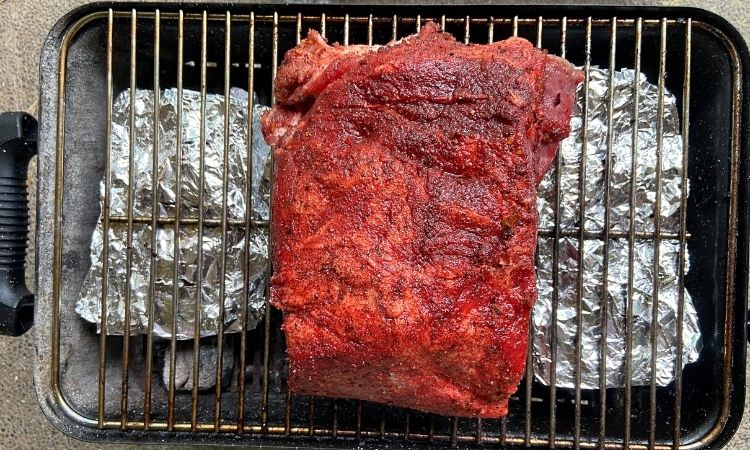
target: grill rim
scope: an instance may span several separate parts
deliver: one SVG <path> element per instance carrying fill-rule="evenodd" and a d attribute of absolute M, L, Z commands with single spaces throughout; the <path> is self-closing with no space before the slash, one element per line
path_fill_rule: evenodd
<path fill-rule="evenodd" d="M 260 436 L 244 435 L 241 441 L 229 433 L 212 434 L 168 433 L 157 431 L 99 429 L 97 420 L 80 415 L 67 401 L 59 383 L 59 358 L 55 357 L 60 341 L 59 300 L 52 295 L 52 271 L 37 269 L 54 267 L 50 255 L 59 256 L 54 244 L 57 239 L 50 221 L 55 217 L 54 208 L 58 202 L 55 191 L 62 192 L 62 175 L 55 170 L 62 165 L 63 153 L 56 149 L 64 130 L 56 109 L 65 101 L 65 94 L 58 89 L 64 85 L 64 57 L 73 38 L 93 19 L 107 17 L 106 8 L 127 11 L 133 8 L 146 17 L 156 9 L 169 13 L 181 10 L 191 13 L 205 10 L 219 16 L 228 10 L 248 9 L 252 6 L 305 7 L 307 2 L 291 2 L 283 5 L 262 1 L 252 5 L 200 4 L 182 8 L 178 5 L 146 4 L 96 3 L 80 7 L 67 14 L 50 31 L 41 53 L 40 74 L 41 81 L 40 148 L 37 207 L 38 215 L 36 277 L 37 302 L 36 323 L 44 326 L 35 328 L 37 350 L 34 378 L 38 399 L 43 411 L 52 424 L 61 431 L 78 439 L 94 441 L 108 440 L 210 443 L 265 443 L 277 448 L 287 448 L 303 443 L 296 439 L 274 436 L 272 441 Z M 605 10 L 601 7 L 573 6 L 573 13 L 601 11 L 602 16 L 616 15 L 650 17 L 657 13 L 669 11 L 670 16 L 692 16 L 695 27 L 702 24 L 725 44 L 734 64 L 732 142 L 731 156 L 732 178 L 728 231 L 726 313 L 724 320 L 724 373 L 721 414 L 714 427 L 700 439 L 679 448 L 713 448 L 723 446 L 735 432 L 741 420 L 745 396 L 746 326 L 748 286 L 748 226 L 750 219 L 747 149 L 750 141 L 747 131 L 750 103 L 747 96 L 742 95 L 750 86 L 746 74 L 750 65 L 746 44 L 739 32 L 722 17 L 704 9 L 694 8 L 668 7 L 639 9 L 623 7 Z M 338 447 L 332 443 L 314 441 L 315 446 Z M 416 2 L 406 1 L 399 5 L 424 6 Z M 381 7 L 399 3 L 383 2 L 370 6 Z M 323 7 L 346 4 L 337 0 Z M 399 445 L 408 447 L 415 445 L 404 440 Z M 536 442 L 532 439 L 531 444 L 541 445 L 547 441 Z M 462 5 L 444 5 L 448 7 L 458 7 Z"/>

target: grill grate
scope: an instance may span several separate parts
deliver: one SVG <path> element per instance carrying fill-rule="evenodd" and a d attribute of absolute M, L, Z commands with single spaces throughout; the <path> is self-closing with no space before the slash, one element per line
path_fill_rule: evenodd
<path fill-rule="evenodd" d="M 580 390 L 582 346 L 576 348 L 576 388 L 571 392 L 535 384 L 529 351 L 526 376 L 511 404 L 511 415 L 499 421 L 447 418 L 350 401 L 298 397 L 285 388 L 280 370 L 283 353 L 279 337 L 280 315 L 269 313 L 257 331 L 242 329 L 239 338 L 239 368 L 236 385 L 222 389 L 222 351 L 228 336 L 217 335 L 216 388 L 211 392 L 199 391 L 197 382 L 189 395 L 175 392 L 176 340 L 173 326 L 169 360 L 170 374 L 165 396 L 155 392 L 154 372 L 155 344 L 150 332 L 144 340 L 142 356 L 132 349 L 141 337 L 131 336 L 127 326 L 121 341 L 121 380 L 119 409 L 113 412 L 105 406 L 113 339 L 106 336 L 106 322 L 98 339 L 98 382 L 95 414 L 71 413 L 84 425 L 106 429 L 190 432 L 203 431 L 234 433 L 271 438 L 275 436 L 325 436 L 342 444 L 341 438 L 367 438 L 397 441 L 421 441 L 456 445 L 460 443 L 589 448 L 659 448 L 680 447 L 687 433 L 682 429 L 683 369 L 677 364 L 672 394 L 661 394 L 652 371 L 650 386 L 643 390 L 632 387 L 628 376 L 623 390 L 605 390 L 606 340 L 601 341 L 600 390 L 590 393 Z M 104 24 L 106 40 L 106 148 L 110 147 L 112 108 L 116 86 L 129 84 L 132 104 L 145 75 L 152 76 L 149 87 L 157 91 L 164 85 L 164 42 L 168 40 L 176 54 L 173 85 L 181 104 L 185 86 L 198 87 L 201 100 L 201 123 L 206 123 L 206 94 L 211 88 L 229 97 L 232 85 L 266 93 L 272 105 L 270 81 L 274 78 L 281 53 L 299 41 L 305 28 L 315 28 L 332 42 L 378 44 L 413 33 L 427 20 L 439 21 L 444 28 L 469 42 L 487 43 L 513 35 L 530 38 L 536 45 L 582 64 L 587 73 L 593 62 L 592 52 L 605 52 L 610 75 L 623 64 L 641 71 L 645 32 L 656 37 L 659 113 L 661 119 L 671 53 L 681 54 L 683 163 L 680 224 L 678 233 L 662 232 L 656 214 L 654 232 L 610 231 L 610 215 L 607 209 L 602 233 L 559 226 L 539 231 L 542 237 L 602 238 L 607 255 L 610 238 L 628 238 L 630 274 L 633 270 L 635 240 L 646 239 L 655 243 L 654 268 L 658 270 L 659 241 L 667 239 L 679 241 L 679 288 L 678 335 L 682 336 L 687 234 L 687 169 L 689 161 L 691 65 L 693 29 L 724 36 L 710 24 L 690 19 L 630 17 L 464 17 L 423 15 L 307 14 L 261 10 L 244 14 L 203 12 L 117 11 L 110 10 L 89 15 L 73 28 L 76 32 L 88 24 Z M 244 220 L 227 219 L 227 187 L 223 187 L 222 220 L 205 219 L 201 201 L 197 219 L 182 218 L 178 201 L 173 218 L 158 217 L 155 196 L 151 216 L 134 216 L 132 195 L 128 196 L 127 216 L 109 215 L 110 162 L 108 152 L 104 152 L 103 272 L 107 274 L 109 229 L 112 223 L 127 223 L 127 246 L 131 248 L 134 224 L 170 226 L 175 230 L 174 252 L 178 255 L 180 226 L 196 224 L 202 236 L 204 227 L 220 227 L 223 237 L 230 227 L 243 227 L 248 245 L 251 227 L 267 227 L 269 222 L 252 220 L 249 206 Z M 52 370 L 55 389 L 64 400 L 60 380 L 65 369 L 60 356 L 63 271 L 63 219 L 66 58 L 71 36 L 62 47 L 60 71 L 55 216 L 55 253 Z M 725 344 L 732 344 L 732 309 L 737 195 L 730 195 L 727 245 Z M 733 102 L 730 194 L 737 193 L 738 166 L 740 67 L 735 64 Z M 143 402 L 129 396 L 135 356 L 145 364 Z M 126 80 L 117 79 L 118 49 L 126 48 L 129 62 Z M 198 73 L 186 74 L 186 52 L 194 48 L 199 45 Z M 230 102 L 226 102 L 224 129 L 224 179 L 227 175 Z M 200 132 L 200 193 L 204 189 L 205 127 Z M 199 318 L 196 322 L 192 380 L 198 380 Z M 130 127 L 130 156 L 129 179 L 132 186 L 136 127 Z M 177 114 L 177 159 L 182 160 L 182 116 Z M 579 338 L 582 326 L 582 276 L 579 280 L 577 306 Z M 723 398 L 729 391 L 729 359 L 724 360 Z M 633 334 L 632 302 L 627 302 L 627 334 Z M 635 183 L 630 193 L 630 223 L 635 222 Z M 657 317 L 658 281 L 653 283 L 653 317 Z M 559 244 L 553 246 L 553 273 L 557 275 Z M 604 258 L 603 291 L 607 292 L 608 258 Z M 610 195 L 609 170 L 605 170 L 605 203 Z M 661 193 L 661 169 L 657 165 L 655 192 Z M 154 299 L 155 273 L 151 273 L 148 297 Z M 172 310 L 177 311 L 178 283 L 174 283 Z M 226 248 L 223 244 L 218 267 L 225 270 Z M 154 58 L 148 70 L 141 70 L 146 53 Z M 241 320 L 247 320 L 247 293 L 245 289 Z M 216 42 L 223 43 L 223 52 L 208 54 Z M 118 44 L 118 35 L 127 31 L 128 45 Z M 158 124 L 159 96 L 155 96 L 154 122 Z M 657 344 L 656 326 L 651 329 L 652 349 Z M 663 135 L 663 120 L 658 120 L 658 143 Z M 587 130 L 588 99 L 585 105 L 583 130 Z M 628 279 L 628 295 L 633 296 L 633 276 Z M 581 180 L 578 197 L 584 199 L 585 183 Z M 608 114 L 611 119 L 614 99 L 608 98 Z M 560 192 L 555 193 L 555 212 L 559 211 Z M 158 160 L 159 147 L 153 146 L 152 161 Z M 251 153 L 247 148 L 248 167 L 252 178 Z M 626 355 L 632 355 L 632 341 L 627 341 Z M 608 148 L 613 147 L 613 132 L 607 136 Z M 558 277 L 554 275 L 553 294 L 556 298 Z M 107 293 L 107 276 L 103 277 L 102 293 Z M 637 161 L 637 145 L 633 145 L 632 161 Z M 224 278 L 221 274 L 220 297 L 224 295 Z M 252 134 L 252 114 L 248 113 L 248 128 Z M 252 113 L 254 97 L 250 94 L 248 109 Z M 626 371 L 630 373 L 632 361 L 626 357 Z M 557 308 L 552 309 L 552 322 L 557 322 Z M 660 210 L 660 194 L 656 195 L 656 211 Z M 130 123 L 135 122 L 135 109 L 131 108 Z M 130 271 L 132 263 L 129 250 L 126 263 Z M 102 316 L 106 316 L 106 301 L 102 302 Z M 637 106 L 638 82 L 633 87 Z M 155 248 L 156 231 L 149 236 Z M 245 79 L 237 76 L 247 66 Z M 606 301 L 600 315 L 607 317 Z M 646 432 L 635 429 L 645 422 Z M 557 356 L 552 344 L 552 365 Z M 555 371 L 551 372 L 551 384 L 555 385 Z M 580 208 L 581 223 L 587 210 Z M 561 172 L 557 159 L 557 184 Z M 182 177 L 177 163 L 176 180 Z M 179 182 L 175 198 L 181 198 Z M 683 360 L 680 344 L 677 360 Z M 126 324 L 131 313 L 126 305 Z M 585 269 L 580 257 L 578 271 Z M 158 255 L 152 254 L 152 268 Z"/>

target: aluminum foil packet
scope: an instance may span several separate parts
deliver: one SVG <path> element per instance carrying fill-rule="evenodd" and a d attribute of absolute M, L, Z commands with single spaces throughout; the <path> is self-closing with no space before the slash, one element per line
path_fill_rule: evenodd
<path fill-rule="evenodd" d="M 606 387 L 623 387 L 626 377 L 626 304 L 628 297 L 629 251 L 627 234 L 633 226 L 641 238 L 635 240 L 633 278 L 632 386 L 649 385 L 651 373 L 651 340 L 654 279 L 658 277 L 658 294 L 656 383 L 661 386 L 669 384 L 674 377 L 679 342 L 676 323 L 679 298 L 678 268 L 679 244 L 678 239 L 662 237 L 659 244 L 658 273 L 654 273 L 654 242 L 653 236 L 656 198 L 656 169 L 658 88 L 639 73 L 638 82 L 640 87 L 636 171 L 635 223 L 630 225 L 630 213 L 633 89 L 636 73 L 625 68 L 614 73 L 614 107 L 611 125 L 608 120 L 609 70 L 590 68 L 588 127 L 586 151 L 585 194 L 583 202 L 579 199 L 580 172 L 583 150 L 583 116 L 584 88 L 580 84 L 569 137 L 560 144 L 560 226 L 562 230 L 578 230 L 582 203 L 584 210 L 583 228 L 594 237 L 584 239 L 582 252 L 578 237 L 561 237 L 558 244 L 557 324 L 552 324 L 554 237 L 539 236 L 537 271 L 538 298 L 533 313 L 533 370 L 538 380 L 549 386 L 552 369 L 552 326 L 556 331 L 555 386 L 571 388 L 575 386 L 577 313 L 579 262 L 583 257 L 581 355 L 581 388 L 599 389 L 600 344 L 602 337 L 602 303 L 607 301 L 606 334 Z M 665 90 L 661 166 L 660 231 L 674 236 L 678 233 L 682 190 L 682 162 L 683 148 L 675 96 Z M 697 314 L 689 293 L 684 291 L 683 365 L 697 360 L 702 346 Z M 554 230 L 556 171 L 554 166 L 539 184 L 537 204 L 540 230 Z M 610 234 L 608 255 L 604 255 L 605 243 L 597 233 L 603 231 L 606 205 L 604 187 L 608 150 L 608 124 L 613 132 L 609 188 Z M 605 257 L 608 261 L 607 289 L 604 293 L 603 270 Z"/>
<path fill-rule="evenodd" d="M 253 329 L 264 316 L 266 274 L 268 267 L 268 232 L 266 227 L 252 227 L 247 242 L 244 224 L 248 205 L 252 203 L 252 221 L 267 221 L 269 213 L 269 149 L 260 132 L 260 117 L 267 107 L 258 105 L 252 111 L 252 160 L 251 203 L 248 197 L 248 92 L 234 88 L 230 91 L 227 196 L 227 234 L 223 237 L 221 228 L 223 188 L 225 96 L 210 93 L 206 97 L 205 149 L 203 206 L 206 222 L 201 244 L 197 222 L 199 214 L 200 188 L 201 97 L 197 91 L 183 90 L 181 172 L 179 254 L 174 255 L 176 190 L 178 94 L 176 88 L 160 91 L 156 193 L 158 218 L 163 219 L 156 228 L 155 241 L 152 247 L 152 167 L 154 91 L 137 89 L 132 106 L 130 90 L 125 90 L 115 100 L 113 106 L 110 158 L 111 167 L 109 244 L 107 284 L 106 333 L 116 335 L 123 334 L 125 325 L 125 306 L 127 294 L 127 222 L 113 218 L 128 216 L 128 194 L 133 194 L 133 218 L 146 218 L 133 224 L 131 273 L 130 278 L 130 334 L 148 332 L 151 276 L 154 275 L 153 334 L 169 339 L 176 319 L 176 339 L 190 339 L 194 336 L 196 302 L 200 302 L 200 335 L 217 335 L 222 320 L 227 333 L 240 331 L 242 305 L 246 298 L 248 303 L 247 328 Z M 75 309 L 82 318 L 101 327 L 101 315 L 104 230 L 101 217 L 92 235 L 91 265 Z M 135 107 L 135 135 L 133 184 L 129 182 L 130 146 L 130 107 Z M 178 310 L 172 311 L 175 259 L 178 264 Z M 224 298 L 220 299 L 222 245 L 226 251 L 224 279 Z M 202 246 L 202 285 L 198 286 L 198 246 Z M 220 300 L 224 303 L 224 318 L 220 317 Z M 157 255 L 152 269 L 151 253 Z M 105 187 L 102 180 L 101 193 L 103 200 Z"/>

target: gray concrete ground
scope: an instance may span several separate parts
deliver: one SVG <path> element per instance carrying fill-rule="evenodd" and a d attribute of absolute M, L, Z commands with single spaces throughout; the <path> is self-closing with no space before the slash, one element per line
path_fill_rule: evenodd
<path fill-rule="evenodd" d="M 38 105 L 38 58 L 45 35 L 59 17 L 76 6 L 87 2 L 80 0 L 0 0 L 0 111 L 21 110 L 36 113 Z M 22 338 L 10 338 L 0 337 L 0 447 L 6 449 L 68 449 L 72 448 L 91 449 L 109 448 L 128 449 L 132 446 L 83 443 L 69 438 L 53 429 L 43 416 L 38 406 L 32 383 L 33 337 L 31 332 Z M 676 5 L 697 5 L 711 3 L 718 5 L 712 9 L 733 21 L 750 15 L 742 15 L 740 10 L 750 7 L 741 0 L 702 2 L 696 0 L 688 2 L 675 0 L 647 1 L 641 3 Z M 739 431 L 727 448 L 740 450 L 750 448 L 750 411 L 746 405 L 745 418 Z M 734 24 L 750 38 L 750 21 Z M 155 446 L 138 446 L 137 448 L 164 448 Z M 36 172 L 33 166 L 30 174 Z M 29 254 L 29 262 L 34 258 Z"/>

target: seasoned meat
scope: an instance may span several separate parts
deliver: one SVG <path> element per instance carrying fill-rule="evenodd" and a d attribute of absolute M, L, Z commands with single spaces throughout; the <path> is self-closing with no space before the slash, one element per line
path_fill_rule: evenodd
<path fill-rule="evenodd" d="M 430 22 L 418 34 L 383 47 L 330 46 L 313 30 L 301 44 L 288 52 L 275 80 L 276 105 L 263 119 L 263 130 L 275 157 L 272 203 L 273 276 L 271 282 L 271 302 L 283 311 L 289 362 L 289 386 L 298 393 L 374 401 L 448 415 L 502 417 L 524 371 L 530 310 L 535 302 L 536 185 L 551 164 L 558 142 L 568 134 L 574 91 L 583 76 L 567 62 L 535 48 L 526 40 L 514 38 L 488 45 L 463 45 Z"/>

